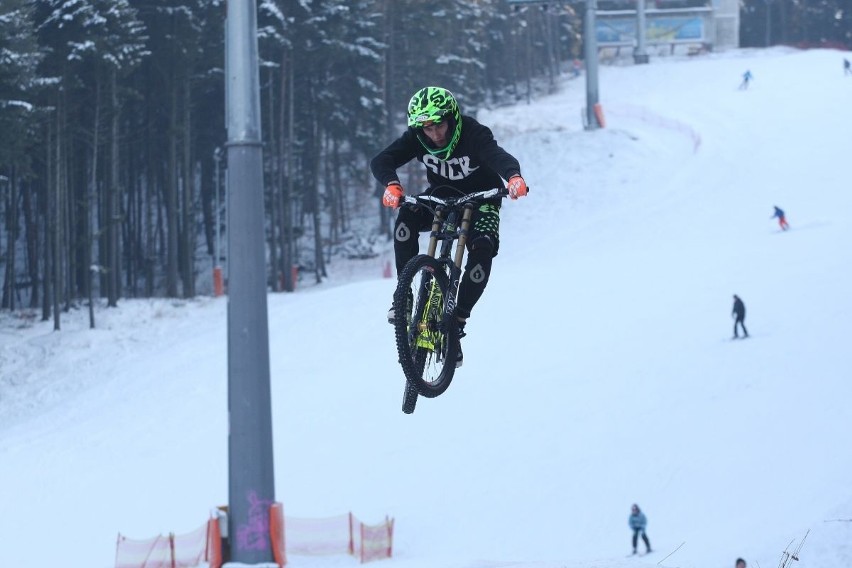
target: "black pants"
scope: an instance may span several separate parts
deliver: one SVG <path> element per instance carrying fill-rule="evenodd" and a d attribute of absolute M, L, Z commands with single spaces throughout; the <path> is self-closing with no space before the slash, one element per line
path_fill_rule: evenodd
<path fill-rule="evenodd" d="M 744 324 L 744 317 L 737 317 L 734 324 L 734 338 L 738 337 L 738 325 L 742 327 L 742 332 L 743 330 L 744 337 L 748 337 L 748 333 Z"/>
<path fill-rule="evenodd" d="M 643 541 L 646 547 L 646 551 L 650 551 L 651 547 L 650 546 L 649 540 L 643 529 L 634 529 L 634 531 L 632 539 L 632 543 L 634 552 L 636 551 L 637 543 L 638 538 L 640 534 Z"/>
<path fill-rule="evenodd" d="M 499 206 L 484 204 L 473 212 L 467 243 L 468 255 L 459 289 L 456 312 L 459 317 L 465 318 L 469 317 L 472 309 L 483 293 L 490 276 L 493 257 L 497 255 L 499 244 Z M 400 208 L 395 224 L 394 237 L 394 249 L 397 274 L 401 273 L 406 263 L 419 253 L 419 233 L 430 230 L 432 225 L 433 215 L 427 208 L 406 205 Z"/>

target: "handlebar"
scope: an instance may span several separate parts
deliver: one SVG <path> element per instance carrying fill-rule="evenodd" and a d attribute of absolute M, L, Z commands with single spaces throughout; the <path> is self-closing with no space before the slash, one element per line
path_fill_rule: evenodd
<path fill-rule="evenodd" d="M 430 195 L 404 196 L 403 201 L 410 204 L 426 203 L 430 203 L 438 205 L 451 206 L 468 201 L 483 200 L 495 197 L 504 197 L 508 196 L 508 190 L 502 187 L 500 188 L 492 188 L 487 190 L 474 192 L 454 198 L 440 198 Z"/>

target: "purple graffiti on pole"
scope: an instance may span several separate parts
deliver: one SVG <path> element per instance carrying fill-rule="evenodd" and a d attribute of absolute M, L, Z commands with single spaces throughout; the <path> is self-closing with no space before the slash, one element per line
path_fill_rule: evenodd
<path fill-rule="evenodd" d="M 269 541 L 269 526 L 268 509 L 272 502 L 268 500 L 259 499 L 255 491 L 252 490 L 247 493 L 247 499 L 249 503 L 248 518 L 247 523 L 237 526 L 237 548 L 241 550 L 267 550 Z"/>

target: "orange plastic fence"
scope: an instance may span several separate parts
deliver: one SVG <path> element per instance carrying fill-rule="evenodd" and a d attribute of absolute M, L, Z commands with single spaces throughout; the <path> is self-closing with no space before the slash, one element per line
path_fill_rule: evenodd
<path fill-rule="evenodd" d="M 393 529 L 394 520 L 386 517 L 385 522 L 378 525 L 366 525 L 360 522 L 361 543 L 360 559 L 361 563 L 392 557 Z"/>
<path fill-rule="evenodd" d="M 174 564 L 174 568 L 188 568 L 200 565 L 206 559 L 207 553 L 208 522 L 194 531 L 190 533 L 179 535 L 170 535 L 172 546 Z"/>
<path fill-rule="evenodd" d="M 192 532 L 180 535 L 170 534 L 166 536 L 161 535 L 145 540 L 130 539 L 120 534 L 117 539 L 115 568 L 191 568 L 211 559 L 211 532 L 214 532 L 210 524 L 216 521 L 212 520 Z M 209 568 L 218 568 L 221 564 L 221 554 L 216 565 L 211 560 Z M 215 532 L 219 535 L 217 522 Z M 217 552 L 222 550 L 219 544 Z"/>
<path fill-rule="evenodd" d="M 170 538 L 159 535 L 151 539 L 144 540 L 130 539 L 120 534 L 118 534 L 115 568 L 171 568 L 171 553 Z"/>
<path fill-rule="evenodd" d="M 291 554 L 312 555 L 351 554 L 354 549 L 354 537 L 352 527 L 351 514 L 332 517 L 313 519 L 300 518 L 284 516 L 284 533 L 287 552 Z"/>
<path fill-rule="evenodd" d="M 284 541 L 287 554 L 316 556 L 315 555 L 347 554 L 359 557 L 362 563 L 392 557 L 394 520 L 386 517 L 383 523 L 376 525 L 366 525 L 357 519 L 353 514 L 349 514 L 332 517 L 311 519 L 283 516 L 283 534 L 277 536 L 273 533 L 272 538 L 273 544 L 278 540 Z M 276 557 L 276 562 L 282 563 Z"/>
<path fill-rule="evenodd" d="M 269 527 L 274 560 L 281 568 L 287 564 L 286 554 L 316 555 L 347 554 L 360 557 L 361 563 L 392 557 L 394 519 L 386 517 L 384 522 L 376 525 L 366 525 L 350 513 L 333 517 L 313 519 L 285 517 L 281 503 L 274 503 L 269 510 L 270 520 Z M 222 542 L 219 519 L 211 518 L 206 524 L 190 533 L 179 535 L 158 536 L 147 540 L 134 540 L 118 534 L 115 568 L 192 568 L 206 561 L 210 568 L 221 568 L 223 561 Z"/>

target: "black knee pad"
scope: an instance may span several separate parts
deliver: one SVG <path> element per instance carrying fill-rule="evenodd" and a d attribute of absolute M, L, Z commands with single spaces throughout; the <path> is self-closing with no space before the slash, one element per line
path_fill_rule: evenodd
<path fill-rule="evenodd" d="M 492 237 L 488 235 L 479 235 L 472 240 L 469 245 L 470 255 L 474 255 L 475 254 L 480 257 L 484 257 L 486 254 L 490 257 L 496 256 L 496 248 L 495 243 Z"/>

